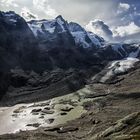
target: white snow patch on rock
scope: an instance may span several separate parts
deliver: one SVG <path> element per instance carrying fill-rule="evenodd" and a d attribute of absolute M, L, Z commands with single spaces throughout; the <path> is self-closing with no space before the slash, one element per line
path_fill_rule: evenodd
<path fill-rule="evenodd" d="M 120 74 L 126 72 L 131 68 L 133 68 L 135 63 L 139 61 L 139 59 L 138 58 L 128 57 L 128 58 L 121 60 L 115 61 L 114 60 L 108 68 L 108 72 L 101 78 L 100 82 L 104 82 L 103 83 L 110 78 L 115 75 Z"/>
<path fill-rule="evenodd" d="M 56 19 L 57 22 L 60 26 L 62 30 L 62 32 L 65 32 L 66 31 L 63 25 L 64 25 L 64 21 L 63 21 L 59 18 Z"/>
<path fill-rule="evenodd" d="M 71 33 L 75 40 L 76 44 L 80 44 L 83 45 L 84 48 L 91 47 L 89 45 L 85 40 L 86 34 L 82 31 L 78 31 L 76 32 L 71 32 Z"/>

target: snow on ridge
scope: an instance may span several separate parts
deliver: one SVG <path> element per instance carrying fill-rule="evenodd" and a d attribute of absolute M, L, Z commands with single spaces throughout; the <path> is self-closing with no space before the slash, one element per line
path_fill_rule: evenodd
<path fill-rule="evenodd" d="M 79 44 L 83 45 L 84 48 L 86 48 L 90 47 L 90 43 L 89 45 L 85 40 L 86 34 L 82 31 L 78 31 L 76 32 L 71 32 L 71 33 L 74 38 L 76 43 Z"/>
<path fill-rule="evenodd" d="M 98 40 L 93 33 L 89 33 L 88 31 L 88 35 L 92 42 L 94 44 L 100 47 L 102 46 L 102 42 L 100 40 L 99 42 L 99 38 Z"/>
<path fill-rule="evenodd" d="M 64 32 L 66 31 L 64 27 L 64 21 L 62 19 L 58 17 L 58 18 L 50 20 L 40 20 L 34 21 L 36 20 L 28 22 L 28 25 L 33 32 L 35 36 L 39 35 L 37 33 L 38 31 L 44 34 L 43 30 L 47 31 L 52 34 L 55 32 L 56 27 L 56 23 L 58 23 L 58 24 L 61 28 L 63 33 Z M 44 26 L 44 29 L 42 29 L 42 26 Z"/>
<path fill-rule="evenodd" d="M 75 41 L 77 44 L 81 44 L 84 48 L 88 48 L 92 46 L 93 45 L 95 45 L 99 47 L 101 46 L 101 42 L 94 36 L 94 34 L 87 33 L 83 31 L 77 31 L 75 32 L 71 32 L 72 36 L 74 37 Z M 86 41 L 86 37 L 90 39 L 88 40 L 92 41 L 89 43 Z"/>
<path fill-rule="evenodd" d="M 61 16 L 58 16 L 58 17 L 52 20 L 44 20 L 34 21 L 28 22 L 28 25 L 36 37 L 38 36 L 38 31 L 43 34 L 45 34 L 44 30 L 45 31 L 47 31 L 52 34 L 54 33 L 57 26 L 56 23 L 57 23 L 59 27 L 60 25 L 61 30 L 58 32 L 66 32 L 66 27 L 68 27 L 68 29 L 73 37 L 74 37 L 76 43 L 83 46 L 85 48 L 86 48 L 90 47 L 94 45 L 98 46 L 98 47 L 102 45 L 102 41 L 97 38 L 93 33 L 88 32 L 78 24 L 76 23 L 71 25 L 66 23 L 65 22 Z M 75 30 L 70 29 L 72 28 L 76 28 L 76 27 L 78 28 L 79 26 L 79 29 Z M 42 28 L 43 26 L 43 30 Z M 71 27 L 72 26 L 74 27 Z"/>
<path fill-rule="evenodd" d="M 38 36 L 38 31 L 43 34 L 46 35 L 47 32 L 51 34 L 53 34 L 56 30 L 56 32 L 61 33 L 68 31 L 69 31 L 74 38 L 76 43 L 84 47 L 84 48 L 88 48 L 93 46 L 100 47 L 106 47 L 110 45 L 112 49 L 123 57 L 125 53 L 126 57 L 128 54 L 122 44 L 116 43 L 114 43 L 110 44 L 105 41 L 101 37 L 96 35 L 96 34 L 87 31 L 78 24 L 76 23 L 71 22 L 69 23 L 62 18 L 62 16 L 59 16 L 52 20 L 42 20 L 38 21 L 28 22 L 28 24 L 30 28 L 33 32 L 36 37 Z M 129 58 L 130 57 L 138 55 L 136 52 L 133 52 L 129 54 Z M 58 29 L 57 27 L 58 25 Z"/>
<path fill-rule="evenodd" d="M 63 25 L 64 25 L 64 21 L 62 21 L 62 19 L 58 17 L 57 19 L 56 17 L 56 21 L 60 26 L 62 30 L 62 32 L 65 32 L 66 31 Z"/>
<path fill-rule="evenodd" d="M 38 31 L 42 33 L 43 35 L 44 33 L 42 29 L 42 25 L 43 26 L 46 28 L 44 30 L 48 31 L 50 33 L 54 33 L 55 27 L 50 25 L 53 24 L 53 21 L 45 20 L 42 20 L 38 21 L 28 22 L 28 25 L 36 37 L 37 35 L 38 37 Z"/>
<path fill-rule="evenodd" d="M 38 36 L 38 33 L 37 32 L 39 31 L 43 33 L 41 28 L 41 24 L 30 24 L 28 23 L 29 28 L 30 28 L 35 36 Z"/>
<path fill-rule="evenodd" d="M 71 23 L 73 22 L 69 23 L 69 29 L 72 35 L 75 39 L 75 42 L 82 45 L 84 48 L 88 48 L 93 46 L 94 45 L 98 47 L 101 47 L 102 43 L 102 41 L 97 38 L 96 35 L 91 32 L 89 32 L 87 31 L 78 24 L 76 23 Z"/>

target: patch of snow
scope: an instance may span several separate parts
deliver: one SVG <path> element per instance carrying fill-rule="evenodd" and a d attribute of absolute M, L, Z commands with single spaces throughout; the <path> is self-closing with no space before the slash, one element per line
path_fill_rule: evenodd
<path fill-rule="evenodd" d="M 53 26 L 52 27 L 51 22 L 47 22 L 43 24 L 45 26 L 45 30 L 49 32 L 50 33 L 54 33 L 55 29 L 55 26 Z"/>
<path fill-rule="evenodd" d="M 38 36 L 38 31 L 42 33 L 43 34 L 44 34 L 43 30 L 47 31 L 52 34 L 53 32 L 54 34 L 55 28 L 55 20 L 50 20 L 52 21 L 46 20 L 43 20 L 39 21 L 35 21 L 32 23 L 29 22 L 28 25 L 33 32 L 35 36 Z M 44 26 L 46 28 L 43 29 L 40 27 Z"/>
<path fill-rule="evenodd" d="M 101 47 L 99 46 L 101 46 L 101 42 L 95 37 L 95 35 L 85 31 L 74 31 L 76 32 L 71 32 L 72 36 L 75 38 L 75 42 L 78 44 L 81 44 L 84 48 L 88 48 L 92 46 L 93 45 Z M 90 43 L 86 42 L 86 36 L 89 37 L 89 38 L 91 42 Z"/>
<path fill-rule="evenodd" d="M 135 58 L 131 58 L 129 57 L 124 60 L 121 60 L 113 63 L 116 63 L 114 64 L 115 68 L 113 66 L 113 70 L 115 74 L 117 74 L 125 72 L 134 66 L 135 63 L 139 61 L 139 59 Z M 118 63 L 117 67 L 115 64 L 117 64 Z"/>
<path fill-rule="evenodd" d="M 45 32 L 43 31 L 46 31 L 52 34 L 53 34 L 56 28 L 56 22 L 59 24 L 62 30 L 62 32 L 65 32 L 66 31 L 64 27 L 64 22 L 59 18 L 52 20 L 42 20 L 38 21 L 28 22 L 28 25 L 33 32 L 35 36 L 39 35 L 37 33 L 38 31 L 44 34 Z M 40 28 L 43 26 L 44 26 L 44 29 Z"/>
<path fill-rule="evenodd" d="M 101 47 L 102 45 L 102 44 L 96 37 L 93 33 L 89 33 L 88 31 L 88 36 L 91 40 L 93 44 L 95 44 L 97 46 Z"/>
<path fill-rule="evenodd" d="M 55 27 L 51 27 L 53 28 L 46 28 L 47 31 L 51 33 L 54 33 L 55 29 Z"/>
<path fill-rule="evenodd" d="M 76 32 L 71 32 L 71 33 L 74 38 L 76 43 L 79 44 L 83 45 L 84 48 L 90 47 L 90 44 L 85 41 L 86 34 L 82 31 L 78 31 Z"/>
<path fill-rule="evenodd" d="M 41 24 L 37 24 L 37 23 L 32 24 L 28 23 L 29 28 L 30 28 L 35 36 L 38 36 L 38 31 L 42 32 L 43 33 L 41 28 Z"/>
<path fill-rule="evenodd" d="M 59 18 L 56 19 L 57 22 L 60 26 L 62 30 L 62 32 L 65 32 L 66 31 L 63 25 L 64 25 L 64 21 L 63 21 Z"/>
<path fill-rule="evenodd" d="M 100 81 L 103 82 L 104 82 L 110 78 L 111 77 L 115 75 L 120 74 L 126 72 L 131 68 L 133 68 L 135 63 L 139 61 L 139 59 L 138 58 L 128 57 L 122 60 L 114 61 L 113 61 L 109 67 L 108 68 L 108 72 L 102 77 Z"/>
<path fill-rule="evenodd" d="M 14 19 L 9 19 L 10 22 L 12 22 L 16 23 L 18 21 Z"/>

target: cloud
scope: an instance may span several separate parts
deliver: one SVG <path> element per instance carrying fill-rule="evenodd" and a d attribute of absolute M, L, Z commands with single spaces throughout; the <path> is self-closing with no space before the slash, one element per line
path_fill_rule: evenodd
<path fill-rule="evenodd" d="M 14 1 L 16 0 L 1 0 L 1 1 L 2 6 L 11 7 L 9 6 L 18 7 L 20 6 Z"/>
<path fill-rule="evenodd" d="M 86 28 L 87 30 L 92 32 L 102 37 L 106 40 L 110 40 L 111 39 L 113 34 L 108 25 L 103 22 L 104 21 L 98 20 L 92 20 L 94 21 L 90 21 L 86 26 Z"/>
<path fill-rule="evenodd" d="M 53 9 L 49 3 L 49 0 L 33 0 L 33 6 L 39 11 L 43 12 L 48 16 L 52 17 L 53 18 L 57 16 L 58 14 L 54 8 Z"/>
<path fill-rule="evenodd" d="M 56 17 L 58 14 L 55 9 L 54 9 L 49 5 L 48 4 L 46 11 L 45 10 L 46 15 L 53 17 Z"/>
<path fill-rule="evenodd" d="M 39 19 L 38 18 L 38 16 L 32 13 L 27 7 L 23 7 L 21 11 L 21 16 L 25 18 L 27 20 Z"/>
<path fill-rule="evenodd" d="M 139 40 L 140 36 L 140 27 L 135 24 L 134 22 L 130 22 L 128 25 L 118 26 L 117 25 L 113 28 L 111 28 L 106 24 L 102 21 L 100 20 L 93 20 L 95 21 L 90 21 L 89 24 L 86 25 L 86 29 L 89 31 L 90 31 L 102 37 L 107 41 L 112 42 L 134 42 L 134 40 Z"/>
<path fill-rule="evenodd" d="M 135 34 L 140 32 L 140 27 L 138 26 L 133 22 L 130 23 L 130 24 L 123 26 L 119 26 L 115 28 L 113 32 L 114 33 L 113 36 L 115 37 L 119 37 L 117 36 L 122 37 Z"/>
<path fill-rule="evenodd" d="M 126 3 L 119 3 L 118 7 L 117 14 L 121 14 L 128 11 L 130 9 L 130 5 Z"/>

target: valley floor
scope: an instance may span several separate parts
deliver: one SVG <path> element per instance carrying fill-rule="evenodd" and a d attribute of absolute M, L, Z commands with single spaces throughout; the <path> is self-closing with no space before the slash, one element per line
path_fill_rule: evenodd
<path fill-rule="evenodd" d="M 74 93 L 60 97 L 44 102 L 32 104 L 20 105 L 10 108 L 10 112 L 9 117 L 11 116 L 13 120 L 11 127 L 12 127 L 11 132 L 16 130 L 12 130 L 14 126 L 20 128 L 20 124 L 22 124 L 22 120 L 25 117 L 26 122 L 24 122 L 25 129 L 33 128 L 36 130 L 25 131 L 21 131 L 17 133 L 13 134 L 4 134 L 9 129 L 3 128 L 5 123 L 9 128 L 10 122 L 6 122 L 6 118 L 1 115 L 0 124 L 1 134 L 4 133 L 0 137 L 1 140 L 39 140 L 37 139 L 46 140 L 80 140 L 78 139 L 87 140 L 139 140 L 140 138 L 140 78 L 140 74 L 139 63 L 136 68 L 127 74 L 119 76 L 122 80 L 116 83 L 112 84 L 92 84 L 88 85 Z M 23 116 L 25 112 L 27 116 Z M 35 120 L 30 120 L 33 119 L 33 115 Z M 0 113 L 2 114 L 2 108 Z M 3 112 L 6 112 L 4 108 Z"/>

